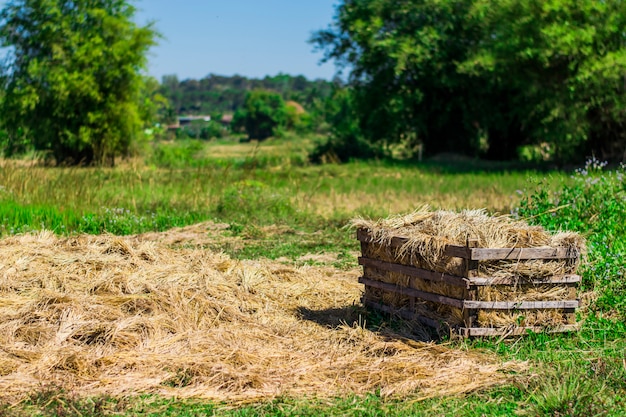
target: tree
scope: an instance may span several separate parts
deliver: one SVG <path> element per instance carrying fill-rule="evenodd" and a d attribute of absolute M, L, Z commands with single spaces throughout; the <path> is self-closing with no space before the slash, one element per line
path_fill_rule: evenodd
<path fill-rule="evenodd" d="M 472 152 L 471 141 L 467 139 L 475 128 L 471 115 L 464 112 L 472 87 L 470 77 L 457 74 L 454 63 L 465 59 L 466 44 L 475 38 L 473 29 L 466 19 L 469 8 L 468 1 L 450 0 L 437 1 L 363 0 L 344 0 L 339 6 L 332 26 L 315 34 L 311 41 L 324 51 L 326 60 L 333 59 L 351 70 L 349 81 L 354 109 L 362 137 L 373 143 L 387 144 L 408 141 L 419 141 L 425 144 L 428 152 L 435 153 L 451 149 L 464 153 Z"/>
<path fill-rule="evenodd" d="M 149 76 L 145 76 L 141 84 L 140 95 L 140 105 L 139 110 L 141 119 L 145 128 L 153 128 L 155 124 L 166 125 L 176 123 L 176 115 L 169 101 L 161 92 L 161 87 L 158 81 L 154 78 Z"/>
<path fill-rule="evenodd" d="M 314 163 L 337 162 L 346 162 L 353 158 L 362 159 L 368 159 L 383 156 L 379 146 L 375 146 L 364 138 L 363 133 L 358 124 L 358 116 L 356 112 L 354 103 L 355 99 L 352 89 L 338 85 L 334 86 L 332 95 L 325 100 L 323 112 L 327 123 L 331 128 L 330 136 L 324 141 L 318 142 L 309 155 L 309 159 Z"/>
<path fill-rule="evenodd" d="M 465 62 L 459 64 L 459 71 L 490 80 L 494 91 L 515 91 L 508 101 L 515 104 L 515 108 L 509 110 L 520 122 L 526 142 L 532 144 L 545 143 L 551 146 L 554 156 L 561 160 L 577 159 L 593 153 L 606 159 L 623 160 L 626 156 L 626 16 L 626 3 L 622 0 L 503 0 L 495 8 L 490 0 L 475 0 L 470 13 L 472 19 L 481 22 L 483 34 L 481 42 L 472 48 Z"/>
<path fill-rule="evenodd" d="M 10 0 L 0 14 L 0 44 L 9 50 L 0 81 L 5 92 L 0 103 L 1 122 L 11 137 L 24 133 L 36 150 L 49 151 L 58 164 L 91 164 L 114 163 L 114 156 L 125 153 L 134 137 L 139 134 L 142 126 L 141 111 L 142 70 L 146 65 L 146 53 L 154 43 L 157 35 L 151 24 L 141 27 L 132 22 L 135 9 L 129 2 L 121 0 Z"/>
<path fill-rule="evenodd" d="M 288 114 L 285 102 L 279 94 L 261 90 L 256 90 L 248 93 L 245 100 L 243 111 L 237 114 L 237 120 L 242 120 L 246 132 L 250 139 L 254 139 L 263 140 L 276 134 L 279 128 L 285 126 Z"/>
<path fill-rule="evenodd" d="M 311 41 L 325 52 L 325 60 L 334 60 L 350 69 L 350 84 L 354 97 L 353 102 L 361 135 L 369 141 L 384 144 L 411 141 L 424 143 L 427 154 L 447 151 L 486 156 L 496 159 L 514 158 L 520 145 L 550 143 L 556 158 L 566 160 L 600 148 L 626 150 L 626 82 L 626 17 L 624 0 L 595 1 L 591 0 L 502 0 L 345 0 L 338 5 L 335 21 L 328 29 L 316 33 Z"/>

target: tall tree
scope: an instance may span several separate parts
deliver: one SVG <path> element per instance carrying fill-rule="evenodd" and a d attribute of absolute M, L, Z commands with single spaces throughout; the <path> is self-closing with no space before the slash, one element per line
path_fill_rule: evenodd
<path fill-rule="evenodd" d="M 623 155 L 626 149 L 626 3 L 622 0 L 410 0 L 343 0 L 338 7 L 334 22 L 328 29 L 316 33 L 311 41 L 324 51 L 327 60 L 335 59 L 350 69 L 350 79 L 361 135 L 373 142 L 417 141 L 423 143 L 427 152 L 452 151 L 466 153 L 483 153 L 496 159 L 513 158 L 519 145 L 547 143 L 556 158 L 566 159 L 585 154 L 581 151 L 604 150 L 608 156 Z"/>
<path fill-rule="evenodd" d="M 354 97 L 352 101 L 363 136 L 371 142 L 393 143 L 403 141 L 419 141 L 425 144 L 428 152 L 433 153 L 454 149 L 463 153 L 471 152 L 472 141 L 468 139 L 476 130 L 472 114 L 468 114 L 466 104 L 473 90 L 477 90 L 478 83 L 456 72 L 455 63 L 466 59 L 468 44 L 477 41 L 475 26 L 467 19 L 470 4 L 469 0 L 420 0 L 414 1 L 392 0 L 344 0 L 338 7 L 335 20 L 329 28 L 315 34 L 311 41 L 325 51 L 327 60 L 333 59 L 350 69 L 350 83 Z"/>
<path fill-rule="evenodd" d="M 515 91 L 505 100 L 516 105 L 507 110 L 519 120 L 528 143 L 544 143 L 549 146 L 557 159 L 566 160 L 594 153 L 606 159 L 624 160 L 626 152 L 626 2 L 622 0 L 502 0 L 494 8 L 494 1 L 474 0 L 470 14 L 471 18 L 481 23 L 483 34 L 481 42 L 473 47 L 465 62 L 460 64 L 459 71 L 489 80 L 494 91 Z"/>
<path fill-rule="evenodd" d="M 157 34 L 151 25 L 139 26 L 132 20 L 136 9 L 130 2 L 122 0 L 10 0 L 0 13 L 0 44 L 10 51 L 2 69 L 1 82 L 5 92 L 0 103 L 0 118 L 9 135 L 25 135 L 37 150 L 50 151 L 58 164 L 92 164 L 113 163 L 115 156 L 125 152 L 142 127 L 141 110 L 142 71 L 145 67 L 147 50 L 155 43 Z"/>
<path fill-rule="evenodd" d="M 284 101 L 281 96 L 277 93 L 261 90 L 255 90 L 248 93 L 246 97 L 243 109 L 238 112 L 233 122 L 242 124 L 250 139 L 264 140 L 276 134 L 279 128 L 284 127 L 287 121 L 288 115 L 287 108 Z"/>

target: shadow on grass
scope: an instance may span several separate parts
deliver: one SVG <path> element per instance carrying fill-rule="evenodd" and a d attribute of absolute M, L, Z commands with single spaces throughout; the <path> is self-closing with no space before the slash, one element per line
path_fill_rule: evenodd
<path fill-rule="evenodd" d="M 303 320 L 308 320 L 330 329 L 335 329 L 341 326 L 353 326 L 357 325 L 383 336 L 387 339 L 409 339 L 421 342 L 441 342 L 445 338 L 435 330 L 418 322 L 406 321 L 392 315 L 368 309 L 361 305 L 350 305 L 345 307 L 316 310 L 303 307 L 298 308 L 298 313 Z"/>
<path fill-rule="evenodd" d="M 499 161 L 485 160 L 454 155 L 439 155 L 420 161 L 413 159 L 400 160 L 392 159 L 387 159 L 381 160 L 381 164 L 388 167 L 418 167 L 423 170 L 434 173 L 449 174 L 483 173 L 524 172 L 528 171 L 541 172 L 545 172 L 563 170 L 570 170 L 575 167 L 558 166 L 553 163 L 536 163 L 516 161 Z"/>

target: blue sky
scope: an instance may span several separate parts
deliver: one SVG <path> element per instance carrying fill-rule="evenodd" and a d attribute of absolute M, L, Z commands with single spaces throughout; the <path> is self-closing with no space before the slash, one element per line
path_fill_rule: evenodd
<path fill-rule="evenodd" d="M 310 79 L 319 78 L 331 79 L 336 71 L 333 64 L 318 65 L 323 54 L 313 52 L 313 45 L 306 43 L 313 31 L 325 28 L 331 23 L 338 0 L 142 0 L 135 3 L 139 10 L 136 20 L 142 24 L 151 20 L 155 21 L 157 30 L 164 36 L 159 45 L 151 51 L 149 73 L 160 80 L 162 75 L 175 74 L 181 79 L 201 78 L 211 73 L 222 75 L 240 75 L 259 78 L 281 72 L 294 75 L 303 75 Z"/>

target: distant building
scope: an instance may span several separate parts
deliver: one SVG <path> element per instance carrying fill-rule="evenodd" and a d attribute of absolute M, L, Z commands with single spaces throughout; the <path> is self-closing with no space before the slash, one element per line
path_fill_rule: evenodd
<path fill-rule="evenodd" d="M 230 126 L 233 120 L 233 115 L 231 114 L 224 114 L 221 119 L 220 122 L 225 126 Z"/>
<path fill-rule="evenodd" d="M 179 116 L 176 123 L 168 126 L 168 130 L 175 130 L 190 124 L 195 121 L 200 121 L 207 122 L 211 121 L 211 115 L 200 115 L 198 116 Z"/>
<path fill-rule="evenodd" d="M 182 116 L 178 118 L 178 122 L 180 126 L 182 126 L 190 124 L 195 121 L 202 121 L 207 122 L 211 121 L 211 116 L 209 115 L 201 115 L 199 116 Z"/>

